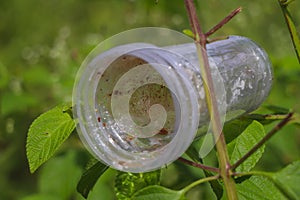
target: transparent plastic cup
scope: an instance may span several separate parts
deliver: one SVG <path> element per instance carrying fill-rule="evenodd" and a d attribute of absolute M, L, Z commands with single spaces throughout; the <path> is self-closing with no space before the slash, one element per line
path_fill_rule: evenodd
<path fill-rule="evenodd" d="M 210 122 L 209 114 L 207 108 L 201 75 L 198 64 L 198 59 L 194 43 L 186 43 L 161 47 L 147 43 L 129 43 L 108 49 L 89 59 L 83 64 L 74 87 L 73 101 L 74 107 L 74 116 L 77 122 L 77 127 L 81 140 L 94 156 L 111 167 L 119 170 L 133 172 L 144 172 L 157 169 L 170 163 L 182 155 L 192 142 L 195 137 L 198 128 Z M 220 113 L 224 122 L 226 114 L 232 118 L 255 110 L 268 96 L 272 83 L 272 71 L 269 59 L 265 51 L 248 38 L 237 36 L 231 36 L 227 39 L 207 44 L 207 49 Z"/>

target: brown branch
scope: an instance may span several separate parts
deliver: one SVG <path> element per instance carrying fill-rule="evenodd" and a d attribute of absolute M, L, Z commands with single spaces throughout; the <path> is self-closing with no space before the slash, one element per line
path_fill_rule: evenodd
<path fill-rule="evenodd" d="M 293 116 L 293 113 L 289 113 L 289 114 L 268 133 L 266 134 L 264 138 L 263 138 L 251 149 L 242 157 L 234 164 L 231 167 L 232 170 L 236 169 L 239 165 L 240 165 L 255 152 L 264 144 L 276 133 L 290 121 L 292 116 Z"/>
<path fill-rule="evenodd" d="M 195 167 L 205 170 L 219 173 L 220 172 L 219 168 L 217 168 L 209 166 L 204 165 L 200 163 L 196 163 L 186 159 L 182 157 L 181 157 L 179 158 L 178 159 L 178 160 L 184 163 L 192 166 Z"/>
<path fill-rule="evenodd" d="M 234 10 L 227 16 L 222 20 L 215 26 L 212 28 L 206 33 L 205 34 L 206 37 L 208 37 L 214 33 L 222 27 L 227 23 L 235 16 L 243 10 L 241 9 L 243 8 L 239 7 Z"/>

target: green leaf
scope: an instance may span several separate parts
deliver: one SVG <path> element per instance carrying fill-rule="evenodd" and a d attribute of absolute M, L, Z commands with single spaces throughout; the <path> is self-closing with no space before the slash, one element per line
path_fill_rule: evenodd
<path fill-rule="evenodd" d="M 273 174 L 273 176 L 272 176 L 274 180 L 277 184 L 276 185 L 284 194 L 288 195 L 290 199 L 300 199 L 300 192 L 299 188 L 300 184 L 300 160 L 289 165 L 280 171 Z"/>
<path fill-rule="evenodd" d="M 294 113 L 292 119 L 288 122 L 290 123 L 295 124 L 299 126 L 300 126 L 300 114 L 298 113 Z"/>
<path fill-rule="evenodd" d="M 31 174 L 41 165 L 51 157 L 57 150 L 64 141 L 65 141 L 75 128 L 75 124 L 70 114 L 71 106 L 64 104 L 65 105 L 60 105 L 52 109 L 41 115 L 36 119 L 33 122 L 30 127 L 27 138 L 26 149 L 27 157 L 29 164 Z"/>
<path fill-rule="evenodd" d="M 216 195 L 217 199 L 221 199 L 223 195 L 223 187 L 220 181 L 221 180 L 216 179 L 218 180 L 215 180 L 209 181 L 210 186 L 213 190 L 214 194 Z M 210 172 L 205 170 L 203 170 L 206 177 L 210 177 L 214 175 Z"/>
<path fill-rule="evenodd" d="M 272 122 L 284 119 L 287 115 L 286 113 L 284 114 L 269 114 L 265 115 L 259 114 L 248 114 L 242 117 L 245 118 L 246 118 L 253 121 L 254 120 L 255 120 L 264 125 L 266 125 L 272 123 Z"/>
<path fill-rule="evenodd" d="M 90 191 L 87 199 L 90 200 L 97 200 L 101 199 L 108 200 L 116 200 L 116 197 L 114 189 L 114 179 L 116 174 L 116 170 L 112 169 L 113 168 L 108 168 L 101 176 L 93 187 L 94 188 Z M 79 198 L 80 200 L 84 198 L 81 195 L 79 196 L 83 198 Z"/>
<path fill-rule="evenodd" d="M 203 161 L 199 156 L 199 150 L 201 147 L 203 142 L 202 139 L 204 137 L 199 138 L 195 140 L 194 140 L 187 150 L 186 150 L 185 154 L 189 156 L 192 160 L 196 162 L 203 163 Z"/>
<path fill-rule="evenodd" d="M 292 2 L 292 0 L 288 0 L 286 1 L 279 1 L 286 23 L 288 27 L 293 44 L 296 55 L 297 55 L 298 61 L 300 64 L 300 38 L 297 32 L 297 28 L 291 15 L 287 7 L 290 2 Z"/>
<path fill-rule="evenodd" d="M 117 199 L 131 199 L 132 195 L 136 192 L 148 186 L 152 185 L 156 185 L 160 183 L 160 178 L 161 172 L 162 171 L 158 170 L 156 171 L 144 173 L 131 173 L 118 171 L 115 181 L 115 188 Z"/>
<path fill-rule="evenodd" d="M 186 35 L 192 38 L 195 38 L 195 36 L 193 32 L 189 29 L 184 29 L 182 32 Z"/>
<path fill-rule="evenodd" d="M 286 199 L 275 186 L 273 182 L 268 179 L 268 178 L 260 176 L 252 176 L 250 179 L 246 180 L 240 184 L 236 185 L 238 193 L 239 200 L 275 200 L 273 199 L 280 200 L 286 200 Z"/>
<path fill-rule="evenodd" d="M 156 185 L 154 186 L 150 186 L 143 189 L 137 192 L 133 195 L 132 200 L 184 200 L 185 198 L 182 191 L 179 191 L 171 190 L 167 188 L 160 186 Z"/>
<path fill-rule="evenodd" d="M 98 161 L 99 162 L 97 162 L 86 170 L 83 174 L 77 186 L 77 191 L 85 198 L 87 198 L 89 193 L 92 189 L 101 175 L 109 168 L 108 166 Z"/>
<path fill-rule="evenodd" d="M 82 171 L 81 168 L 77 162 L 76 152 L 72 150 L 64 154 L 56 157 L 50 160 L 43 167 L 40 171 L 38 180 L 39 192 L 42 194 L 48 194 L 55 195 L 59 199 L 71 199 L 76 193 L 76 185 L 80 177 Z"/>
<path fill-rule="evenodd" d="M 229 122 L 225 123 L 224 127 L 223 128 L 224 135 L 225 137 L 226 143 L 229 143 L 236 138 L 251 124 L 253 120 L 252 119 L 244 118 L 238 118 L 240 119 L 235 119 Z"/>
<path fill-rule="evenodd" d="M 286 108 L 275 105 L 266 105 L 265 107 L 269 110 L 275 113 L 276 114 L 286 114 L 290 112 L 290 110 Z"/>
<path fill-rule="evenodd" d="M 263 115 L 261 114 L 246 114 L 236 119 L 226 122 L 223 128 L 224 136 L 225 134 L 226 143 L 228 143 L 235 139 L 255 120 L 264 125 L 272 123 L 272 122 L 284 119 L 286 117 L 289 110 L 284 110 L 288 112 L 284 113 L 280 113 Z M 277 110 L 279 113 L 279 108 Z M 281 108 L 282 112 L 283 108 Z"/>
<path fill-rule="evenodd" d="M 202 159 L 199 156 L 199 150 L 202 144 L 202 142 L 199 142 L 199 139 L 193 142 L 185 153 L 193 160 L 196 162 L 203 163 Z M 221 199 L 221 198 L 223 195 L 223 187 L 219 180 L 213 180 L 209 182 L 210 186 L 212 189 L 217 198 L 217 199 Z M 205 170 L 204 170 L 203 171 L 206 177 L 210 177 L 214 175 L 209 171 Z"/>
<path fill-rule="evenodd" d="M 230 161 L 231 163 L 235 163 L 237 161 L 243 156 L 258 142 L 265 136 L 265 131 L 263 125 L 256 121 L 253 121 L 237 138 L 230 143 L 228 145 L 228 150 L 230 157 Z M 246 160 L 235 170 L 238 172 L 246 172 L 251 170 L 259 160 L 263 154 L 264 150 L 264 145 L 261 147 Z"/>

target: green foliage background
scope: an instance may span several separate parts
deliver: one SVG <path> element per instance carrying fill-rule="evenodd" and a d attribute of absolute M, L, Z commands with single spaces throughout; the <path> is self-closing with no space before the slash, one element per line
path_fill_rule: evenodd
<path fill-rule="evenodd" d="M 76 192 L 76 185 L 84 168 L 87 153 L 75 134 L 67 140 L 57 157 L 53 158 L 34 174 L 30 175 L 25 153 L 25 144 L 27 131 L 31 122 L 41 113 L 60 103 L 71 100 L 73 83 L 77 71 L 85 56 L 102 40 L 127 29 L 144 26 L 155 26 L 166 27 L 181 31 L 189 27 L 188 21 L 182 0 L 160 0 L 157 5 L 154 0 L 86 0 L 43 1 L 33 0 L 12 0 L 8 1 L 0 1 L 0 199 L 57 199 L 58 195 L 62 199 L 82 199 Z M 274 68 L 274 86 L 266 104 L 273 104 L 292 109 L 300 112 L 300 70 L 280 8 L 276 0 L 249 0 L 245 1 L 227 0 L 212 0 L 208 1 L 198 0 L 199 16 L 205 30 L 213 26 L 233 9 L 239 6 L 243 6 L 243 12 L 218 32 L 215 36 L 233 34 L 246 36 L 252 39 L 262 46 L 270 55 Z M 257 168 L 274 171 L 295 160 L 300 158 L 300 131 L 296 127 L 288 126 L 273 138 L 266 146 L 264 155 Z M 162 184 L 172 188 L 180 187 L 202 176 L 195 170 L 175 162 L 162 177 Z M 100 195 L 104 199 L 113 199 L 112 181 L 110 177 L 116 172 L 108 170 L 98 183 L 88 199 L 98 199 Z M 206 185 L 191 191 L 189 195 L 190 199 L 209 198 L 212 194 L 205 192 Z M 300 32 L 300 1 L 296 0 L 290 7 L 299 32 Z M 258 112 L 264 112 L 263 108 Z"/>

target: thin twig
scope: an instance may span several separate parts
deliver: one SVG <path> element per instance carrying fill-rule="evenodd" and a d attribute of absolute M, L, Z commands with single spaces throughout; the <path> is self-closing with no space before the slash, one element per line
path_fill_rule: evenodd
<path fill-rule="evenodd" d="M 234 10 L 227 16 L 215 26 L 206 33 L 205 34 L 206 37 L 208 37 L 214 33 L 222 27 L 227 23 L 236 15 L 242 11 L 242 9 L 243 8 L 239 7 Z"/>
<path fill-rule="evenodd" d="M 195 7 L 192 0 L 184 0 L 185 2 L 186 9 L 189 17 L 188 18 L 193 32 L 195 36 L 195 40 L 196 44 L 198 41 L 202 47 L 202 48 L 206 48 L 206 39 L 205 35 L 202 30 L 200 26 L 199 19 L 198 21 L 196 12 Z"/>
<path fill-rule="evenodd" d="M 267 120 L 270 120 L 268 119 L 273 120 L 282 120 L 286 118 L 290 113 L 286 114 L 267 114 L 262 116 Z"/>
<path fill-rule="evenodd" d="M 240 165 L 256 151 L 264 144 L 276 133 L 283 127 L 288 123 L 293 115 L 293 113 L 289 113 L 289 114 L 268 133 L 266 134 L 264 138 L 263 138 L 251 149 L 242 157 L 234 164 L 231 167 L 232 170 L 236 169 L 239 165 Z"/>
<path fill-rule="evenodd" d="M 200 168 L 204 170 L 215 172 L 219 173 L 220 169 L 219 171 L 219 168 L 217 168 L 209 166 L 204 165 L 200 163 L 196 163 L 186 159 L 182 157 L 181 156 L 178 160 L 186 164 L 190 165 L 194 167 Z"/>

